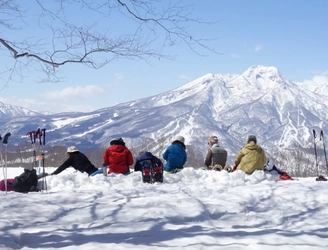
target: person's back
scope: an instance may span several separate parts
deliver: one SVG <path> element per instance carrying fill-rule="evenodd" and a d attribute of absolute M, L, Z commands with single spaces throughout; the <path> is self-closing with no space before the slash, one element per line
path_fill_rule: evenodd
<path fill-rule="evenodd" d="M 118 173 L 125 174 L 130 172 L 129 168 L 133 163 L 133 158 L 132 154 L 128 148 L 125 145 L 124 141 L 120 138 L 114 138 L 110 143 L 110 147 L 107 148 L 104 154 L 104 162 L 108 167 L 109 165 L 109 173 Z"/>
<path fill-rule="evenodd" d="M 156 182 L 163 182 L 163 165 L 162 161 L 151 153 L 147 151 L 139 153 L 139 154 L 136 158 L 136 163 L 134 169 L 136 171 L 141 171 L 142 175 L 142 178 L 143 182 L 153 183 Z"/>
<path fill-rule="evenodd" d="M 208 144 L 210 147 L 208 150 L 204 160 L 204 164 L 208 167 L 211 166 L 213 167 L 217 165 L 220 165 L 222 168 L 226 166 L 227 156 L 227 151 L 223 148 L 219 146 L 217 136 L 210 136 L 208 143 Z"/>
<path fill-rule="evenodd" d="M 89 176 L 93 173 L 98 170 L 90 161 L 87 157 L 87 156 L 80 152 L 75 146 L 70 146 L 67 150 L 66 154 L 69 156 L 67 160 L 52 173 L 51 175 L 56 175 L 60 173 L 64 170 L 71 166 L 75 169 L 83 173 L 86 172 Z"/>
<path fill-rule="evenodd" d="M 187 155 L 185 149 L 184 138 L 181 136 L 177 136 L 177 137 L 172 143 L 165 151 L 162 156 L 165 161 L 166 159 L 166 164 L 164 170 L 170 172 L 175 171 L 173 172 L 183 169 L 183 165 L 184 165 L 187 159 Z"/>
<path fill-rule="evenodd" d="M 38 177 L 35 169 L 24 169 L 24 172 L 20 175 L 16 177 L 15 178 L 13 183 L 12 184 L 12 190 L 16 192 L 26 193 L 32 191 L 39 191 L 37 188 L 38 181 Z"/>
<path fill-rule="evenodd" d="M 237 170 L 241 170 L 248 174 L 252 174 L 255 170 L 264 170 L 264 168 L 266 161 L 266 157 L 264 151 L 260 146 L 256 144 L 257 140 L 255 136 L 251 135 L 252 136 L 249 136 L 247 144 L 243 147 L 236 157 L 235 161 L 236 167 L 237 165 Z"/>
<path fill-rule="evenodd" d="M 163 164 L 161 160 L 154 156 L 151 152 L 145 151 L 145 152 L 138 153 L 140 154 L 136 157 L 135 168 L 134 166 L 134 171 L 142 171 L 142 167 L 140 163 L 141 161 L 146 160 L 150 160 L 156 164 L 160 166 L 164 165 Z"/>

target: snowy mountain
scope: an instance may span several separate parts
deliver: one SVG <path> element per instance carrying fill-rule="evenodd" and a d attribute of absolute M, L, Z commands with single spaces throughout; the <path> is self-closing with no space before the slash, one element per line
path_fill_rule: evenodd
<path fill-rule="evenodd" d="M 25 143 L 26 133 L 39 127 L 47 129 L 47 145 L 68 145 L 75 144 L 85 148 L 100 146 L 107 147 L 111 138 L 121 136 L 130 148 L 140 147 L 149 149 L 157 153 L 163 150 L 177 134 L 183 135 L 186 139 L 187 148 L 197 154 L 201 160 L 207 148 L 207 137 L 213 134 L 219 136 L 219 144 L 228 150 L 230 157 L 234 157 L 245 143 L 249 134 L 255 134 L 258 138 L 258 143 L 269 152 L 277 148 L 289 148 L 299 145 L 306 147 L 312 147 L 312 129 L 322 129 L 328 131 L 327 96 L 323 95 L 321 91 L 325 86 L 318 88 L 308 87 L 291 81 L 286 78 L 275 67 L 253 66 L 239 75 L 208 74 L 176 89 L 154 96 L 120 104 L 91 112 L 79 113 L 61 113 L 50 115 L 23 112 L 24 108 L 7 116 L 1 116 L 0 127 L 2 131 L 10 131 L 13 135 L 11 139 L 18 143 Z"/>
<path fill-rule="evenodd" d="M 31 116 L 38 115 L 42 114 L 40 112 L 32 111 L 28 109 L 18 106 L 5 104 L 1 102 L 0 103 L 0 119 L 10 119 L 14 117 L 27 116 Z"/>

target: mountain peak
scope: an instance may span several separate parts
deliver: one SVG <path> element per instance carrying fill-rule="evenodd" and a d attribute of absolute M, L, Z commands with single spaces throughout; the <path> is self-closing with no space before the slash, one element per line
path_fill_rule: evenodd
<path fill-rule="evenodd" d="M 253 91 L 254 89 L 257 90 L 273 89 L 281 87 L 284 88 L 288 87 L 292 83 L 282 75 L 276 67 L 268 66 L 270 67 L 259 65 L 254 65 L 249 68 L 237 77 L 227 84 L 229 87 L 238 89 L 242 91 L 249 90 Z"/>
<path fill-rule="evenodd" d="M 270 66 L 256 65 L 254 65 L 250 67 L 242 74 L 249 75 L 265 75 L 274 76 L 281 75 L 279 71 L 276 67 Z"/>
<path fill-rule="evenodd" d="M 0 102 L 0 118 L 3 119 L 9 119 L 13 117 L 18 117 L 31 116 L 43 114 L 43 113 L 35 111 L 30 110 L 26 108 L 14 105 L 6 104 Z"/>

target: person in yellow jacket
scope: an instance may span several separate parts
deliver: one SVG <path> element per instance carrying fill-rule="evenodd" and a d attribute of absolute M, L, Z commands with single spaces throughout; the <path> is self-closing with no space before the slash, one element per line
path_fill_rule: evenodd
<path fill-rule="evenodd" d="M 247 174 L 251 174 L 256 170 L 264 170 L 264 166 L 266 162 L 266 156 L 264 151 L 260 146 L 255 143 L 257 143 L 257 139 L 254 135 L 250 135 L 248 138 L 247 144 L 243 147 L 236 157 L 235 162 L 236 169 L 244 171 Z"/>

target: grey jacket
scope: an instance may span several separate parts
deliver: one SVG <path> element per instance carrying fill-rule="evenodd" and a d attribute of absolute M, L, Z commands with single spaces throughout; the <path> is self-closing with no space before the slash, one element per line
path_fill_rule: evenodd
<path fill-rule="evenodd" d="M 222 167 L 226 166 L 227 156 L 227 151 L 223 148 L 219 147 L 219 145 L 218 144 L 214 144 L 207 152 L 206 156 L 204 160 L 204 164 L 208 167 L 209 166 L 214 166 L 217 164 L 221 165 Z"/>

